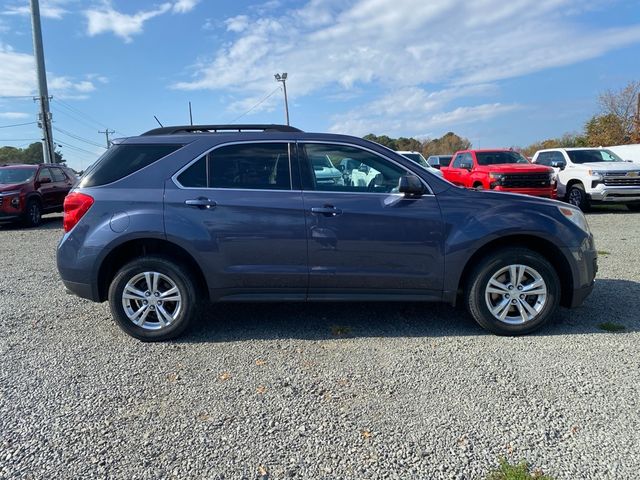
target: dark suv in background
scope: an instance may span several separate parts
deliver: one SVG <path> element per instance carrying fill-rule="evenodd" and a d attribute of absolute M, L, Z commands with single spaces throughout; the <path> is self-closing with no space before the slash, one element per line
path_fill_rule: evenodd
<path fill-rule="evenodd" d="M 461 299 L 477 322 L 497 334 L 525 334 L 538 328 L 554 314 L 558 305 L 579 306 L 592 289 L 596 270 L 596 250 L 585 218 L 578 208 L 545 199 L 458 188 L 408 159 L 376 143 L 349 136 L 306 133 L 292 127 L 271 125 L 161 127 L 137 137 L 118 140 L 86 173 L 65 201 L 64 233 L 57 250 L 58 270 L 68 290 L 96 302 L 109 301 L 114 319 L 124 331 L 141 340 L 163 340 L 177 336 L 191 323 L 202 301 L 440 301 L 454 304 Z M 327 158 L 336 168 L 347 158 L 358 164 L 357 175 L 345 182 L 325 182 L 314 167 L 313 158 Z"/>
<path fill-rule="evenodd" d="M 36 226 L 40 224 L 42 214 L 58 212 L 62 212 L 64 199 L 77 179 L 73 171 L 61 165 L 49 164 L 11 164 L 0 166 L 0 222 L 22 221 L 25 226 Z"/>

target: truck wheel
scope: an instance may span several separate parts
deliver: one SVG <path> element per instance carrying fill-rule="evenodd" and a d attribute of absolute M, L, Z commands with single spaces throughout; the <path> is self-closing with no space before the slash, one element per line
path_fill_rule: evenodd
<path fill-rule="evenodd" d="M 560 283 L 556 271 L 546 258 L 535 252 L 525 248 L 507 248 L 495 252 L 485 257 L 472 271 L 465 292 L 465 299 L 468 311 L 481 326 L 494 333 L 501 335 L 518 335 L 530 333 L 543 325 L 556 312 L 560 298 Z"/>
<path fill-rule="evenodd" d="M 640 211 L 640 203 L 631 203 L 633 204 L 628 204 L 626 205 L 628 210 L 635 212 L 636 212 Z"/>
<path fill-rule="evenodd" d="M 42 209 L 41 208 L 40 203 L 37 199 L 33 198 L 27 201 L 27 203 L 23 218 L 23 224 L 28 227 L 34 227 L 38 226 L 41 222 Z"/>
<path fill-rule="evenodd" d="M 196 286 L 189 271 L 173 261 L 163 257 L 149 256 L 136 259 L 122 267 L 111 282 L 108 295 L 111 312 L 119 327 L 128 334 L 142 341 L 163 341 L 177 337 L 184 331 L 197 315 L 198 307 L 198 298 Z"/>
<path fill-rule="evenodd" d="M 567 202 L 579 208 L 583 211 L 588 211 L 590 207 L 590 203 L 589 199 L 586 194 L 584 188 L 581 184 L 575 184 L 571 186 L 567 192 Z"/>

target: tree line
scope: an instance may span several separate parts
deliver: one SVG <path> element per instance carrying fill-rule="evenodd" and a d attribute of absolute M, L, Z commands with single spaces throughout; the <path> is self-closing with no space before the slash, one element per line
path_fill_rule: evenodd
<path fill-rule="evenodd" d="M 576 133 L 566 133 L 559 137 L 539 141 L 525 147 L 513 146 L 514 150 L 521 151 L 524 155 L 531 156 L 538 150 L 552 148 L 593 147 L 631 144 L 640 143 L 640 81 L 632 81 L 620 90 L 608 90 L 600 94 L 598 98 L 599 111 L 585 123 L 582 132 Z M 411 137 L 392 138 L 385 135 L 378 136 L 373 134 L 368 134 L 364 138 L 384 145 L 394 150 L 408 150 L 421 152 L 425 157 L 441 154 L 452 154 L 457 151 L 469 149 L 473 146 L 469 140 L 452 132 L 448 132 L 444 136 L 434 139 L 419 140 Z"/>
<path fill-rule="evenodd" d="M 0 165 L 9 164 L 37 164 L 43 162 L 43 148 L 41 142 L 35 142 L 24 148 L 19 148 L 10 146 L 0 147 Z M 55 163 L 64 163 L 65 161 L 60 152 L 56 151 L 55 154 Z"/>

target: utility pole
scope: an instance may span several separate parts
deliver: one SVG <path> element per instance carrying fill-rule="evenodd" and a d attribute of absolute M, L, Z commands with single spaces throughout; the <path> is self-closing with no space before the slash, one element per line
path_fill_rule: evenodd
<path fill-rule="evenodd" d="M 107 149 L 111 146 L 111 142 L 109 138 L 109 135 L 115 133 L 115 131 L 113 130 L 109 130 L 107 127 L 105 131 L 98 131 L 98 133 L 103 134 L 105 134 L 106 138 L 106 143 Z"/>
<path fill-rule="evenodd" d="M 286 124 L 290 126 L 289 118 L 289 114 L 288 103 L 286 85 L 287 73 L 285 72 L 281 74 L 275 74 L 274 76 L 277 82 L 281 82 L 283 84 L 284 94 L 285 109 L 286 117 Z"/>
<path fill-rule="evenodd" d="M 34 55 L 36 63 L 36 70 L 38 79 L 39 95 L 38 100 L 40 104 L 39 125 L 41 127 L 43 136 L 42 142 L 43 146 L 43 155 L 45 163 L 55 163 L 55 148 L 53 143 L 51 126 L 52 118 L 49 108 L 49 99 L 44 58 L 39 4 L 39 0 L 30 0 L 34 50 Z"/>

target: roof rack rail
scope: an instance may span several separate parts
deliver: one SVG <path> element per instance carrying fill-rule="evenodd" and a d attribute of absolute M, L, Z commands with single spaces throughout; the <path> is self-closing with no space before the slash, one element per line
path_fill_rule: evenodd
<path fill-rule="evenodd" d="M 229 132 L 255 131 L 272 132 L 303 132 L 300 129 L 286 125 L 272 124 L 229 124 L 227 125 L 194 125 L 170 126 L 152 129 L 142 134 L 142 136 L 165 135 L 197 133 L 215 133 L 224 131 Z"/>

